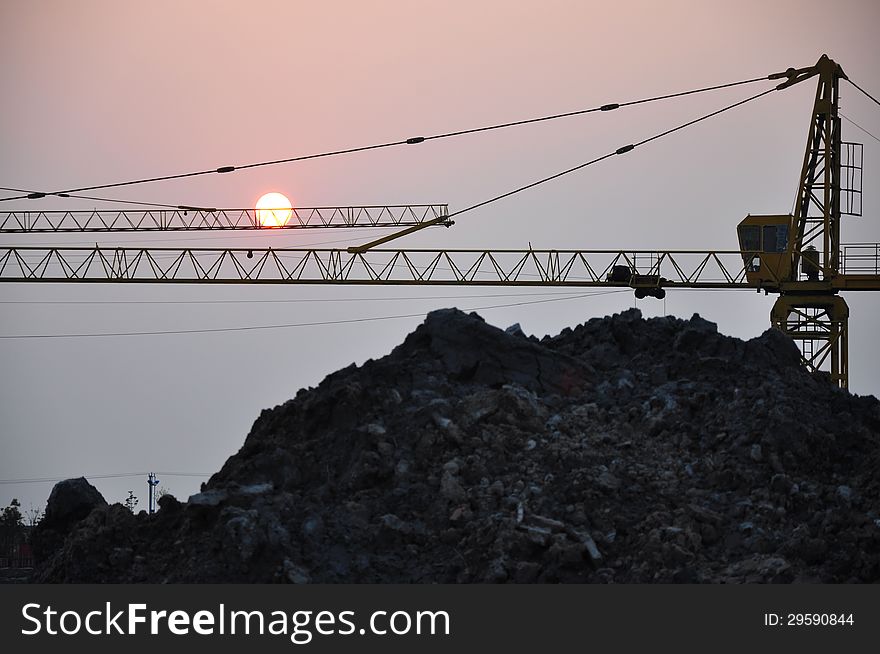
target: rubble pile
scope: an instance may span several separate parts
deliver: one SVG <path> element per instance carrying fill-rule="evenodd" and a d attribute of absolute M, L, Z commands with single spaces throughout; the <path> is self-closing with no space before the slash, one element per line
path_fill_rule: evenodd
<path fill-rule="evenodd" d="M 40 563 L 34 580 L 51 582 L 870 582 L 880 580 L 880 492 L 876 472 L 880 463 L 880 401 L 839 390 L 801 368 L 795 344 L 775 330 L 746 342 L 719 334 L 714 324 L 699 317 L 643 319 L 637 309 L 595 320 L 540 340 L 511 327 L 507 332 L 486 324 L 479 316 L 450 309 L 434 312 L 388 356 L 340 370 L 280 406 L 261 412 L 241 449 L 187 503 L 163 496 L 157 515 L 132 514 L 120 505 L 96 505 Z"/>

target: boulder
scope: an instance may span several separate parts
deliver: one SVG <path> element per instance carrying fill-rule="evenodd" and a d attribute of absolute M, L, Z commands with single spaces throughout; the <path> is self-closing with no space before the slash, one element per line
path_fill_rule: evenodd
<path fill-rule="evenodd" d="M 74 525 L 87 517 L 95 508 L 107 506 L 107 502 L 98 490 L 83 477 L 59 481 L 51 491 L 43 519 L 35 528 L 32 538 L 32 543 L 35 557 L 38 561 L 49 557 L 63 541 L 66 535 Z"/>

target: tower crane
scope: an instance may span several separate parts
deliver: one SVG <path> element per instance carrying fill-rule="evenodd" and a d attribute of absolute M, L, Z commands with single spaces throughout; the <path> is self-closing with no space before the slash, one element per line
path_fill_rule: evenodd
<path fill-rule="evenodd" d="M 840 240 L 842 215 L 861 215 L 862 144 L 842 142 L 838 107 L 840 81 L 848 79 L 841 66 L 823 54 L 815 65 L 768 75 L 767 79 L 782 80 L 774 90 L 782 90 L 815 77 L 818 81 L 793 214 L 749 215 L 736 226 L 739 249 L 710 251 L 395 249 L 376 247 L 418 230 L 453 223 L 446 205 L 297 209 L 288 227 L 399 227 L 404 229 L 361 246 L 343 249 L 261 248 L 28 247 L 0 246 L 0 282 L 270 284 L 433 285 L 597 287 L 632 288 L 637 297 L 664 297 L 667 289 L 692 288 L 738 289 L 748 288 L 779 295 L 770 313 L 771 324 L 798 342 L 805 367 L 828 375 L 834 385 L 848 387 L 848 307 L 841 292 L 880 291 L 880 244 L 843 245 Z M 0 233 L 184 231 L 262 228 L 254 212 L 182 206 L 165 210 L 105 212 L 0 212 Z M 624 154 L 637 146 L 628 145 L 610 154 Z M 419 137 L 401 143 L 418 143 L 426 139 Z M 620 105 L 604 105 L 601 110 L 613 109 Z M 230 167 L 206 172 L 230 172 Z"/>
<path fill-rule="evenodd" d="M 880 290 L 880 251 L 877 244 L 841 245 L 841 214 L 861 215 L 862 145 L 841 141 L 841 124 L 838 112 L 840 79 L 848 79 L 840 66 L 823 54 L 815 66 L 788 72 L 788 80 L 780 85 L 784 88 L 816 76 L 818 81 L 804 158 L 800 175 L 794 215 L 768 216 L 747 216 L 737 229 L 748 281 L 759 289 L 780 294 L 771 311 L 771 323 L 799 343 L 804 364 L 816 371 L 829 359 L 831 381 L 842 387 L 848 386 L 848 305 L 839 292 L 857 290 Z M 756 259 L 749 253 L 761 250 L 762 256 Z"/>

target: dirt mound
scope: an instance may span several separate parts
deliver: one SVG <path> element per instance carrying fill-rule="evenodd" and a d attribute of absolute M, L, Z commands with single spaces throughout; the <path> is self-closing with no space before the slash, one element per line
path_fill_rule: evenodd
<path fill-rule="evenodd" d="M 119 505 L 98 508 L 72 529 L 63 547 L 38 568 L 39 581 L 116 582 L 274 581 L 289 582 L 718 582 L 777 581 L 866 582 L 880 580 L 880 522 L 876 473 L 880 456 L 880 404 L 875 398 L 851 396 L 802 370 L 794 344 L 775 330 L 747 342 L 718 334 L 715 325 L 698 317 L 642 319 L 637 310 L 591 321 L 542 340 L 489 326 L 478 316 L 451 309 L 434 312 L 388 356 L 330 374 L 319 386 L 259 416 L 240 451 L 186 504 L 165 496 L 157 516 L 133 515 Z"/>

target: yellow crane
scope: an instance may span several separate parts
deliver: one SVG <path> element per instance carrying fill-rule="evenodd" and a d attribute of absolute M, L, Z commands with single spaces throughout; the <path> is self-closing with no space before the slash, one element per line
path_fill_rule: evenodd
<path fill-rule="evenodd" d="M 262 248 L 26 247 L 0 246 L 0 282 L 312 284 L 386 284 L 633 288 L 637 297 L 664 297 L 668 288 L 750 288 L 779 295 L 771 311 L 771 324 L 798 342 L 806 368 L 827 373 L 834 385 L 848 386 L 848 307 L 840 292 L 880 290 L 880 244 L 841 244 L 841 214 L 861 215 L 861 144 L 842 142 L 838 102 L 840 81 L 848 78 L 837 63 L 823 55 L 814 66 L 771 74 L 765 79 L 782 80 L 774 89 L 779 91 L 815 77 L 818 81 L 793 215 L 749 215 L 737 225 L 738 249 L 709 251 L 394 249 L 377 247 L 427 227 L 453 224 L 447 205 L 417 205 L 378 207 L 326 207 L 295 210 L 287 228 L 330 227 L 399 227 L 404 229 L 361 246 L 342 249 Z M 262 228 L 254 211 L 180 206 L 136 211 L 48 212 L 18 211 L 0 212 L 0 233 L 233 230 Z M 670 131 L 546 179 L 551 179 L 606 158 L 627 152 Z M 419 137 L 381 146 L 420 143 L 427 139 Z M 207 172 L 226 173 L 235 169 L 230 166 Z M 605 111 L 623 106 L 614 104 L 595 109 Z M 42 192 L 21 197 L 45 197 Z"/>
<path fill-rule="evenodd" d="M 779 86 L 790 86 L 816 76 L 818 82 L 797 195 L 794 215 L 766 216 L 748 216 L 739 225 L 737 231 L 748 282 L 761 290 L 780 294 L 771 311 L 771 323 L 800 343 L 804 363 L 812 370 L 820 370 L 827 360 L 832 381 L 845 388 L 848 383 L 848 306 L 840 291 L 880 290 L 880 249 L 877 244 L 841 245 L 841 214 L 861 215 L 861 145 L 841 142 L 841 124 L 838 112 L 840 79 L 847 79 L 840 65 L 823 55 L 814 67 L 788 71 L 788 80 Z"/>

